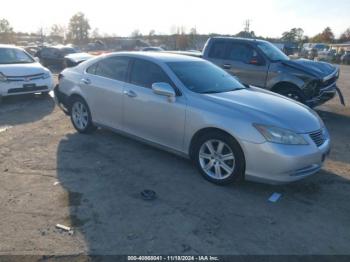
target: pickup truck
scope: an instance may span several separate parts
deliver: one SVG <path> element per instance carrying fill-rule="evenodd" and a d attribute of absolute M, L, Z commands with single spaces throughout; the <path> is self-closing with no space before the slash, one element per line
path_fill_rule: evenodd
<path fill-rule="evenodd" d="M 208 39 L 204 47 L 202 54 L 198 54 L 189 52 L 183 52 L 183 54 L 199 56 L 221 67 L 231 74 L 239 79 L 244 85 L 251 85 L 270 90 L 298 101 L 312 107 L 319 105 L 333 98 L 337 91 L 343 105 L 344 103 L 342 95 L 336 84 L 339 76 L 339 67 L 323 62 L 318 62 L 304 59 L 292 60 L 279 49 L 269 42 L 261 40 L 229 37 L 214 37 Z"/>

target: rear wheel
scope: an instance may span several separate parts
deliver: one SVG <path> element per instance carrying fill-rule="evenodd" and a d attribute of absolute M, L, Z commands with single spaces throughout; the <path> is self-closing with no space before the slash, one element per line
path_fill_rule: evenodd
<path fill-rule="evenodd" d="M 89 108 L 87 104 L 82 98 L 78 97 L 73 97 L 71 103 L 70 116 L 71 114 L 71 120 L 76 130 L 81 133 L 89 133 L 95 130 L 97 128 L 93 125 L 91 115 Z"/>
<path fill-rule="evenodd" d="M 226 134 L 219 132 L 214 132 L 203 135 L 196 141 L 194 151 L 194 158 L 197 167 L 204 178 L 213 183 L 221 185 L 230 183 L 244 179 L 245 163 L 244 154 L 236 140 L 232 137 Z"/>

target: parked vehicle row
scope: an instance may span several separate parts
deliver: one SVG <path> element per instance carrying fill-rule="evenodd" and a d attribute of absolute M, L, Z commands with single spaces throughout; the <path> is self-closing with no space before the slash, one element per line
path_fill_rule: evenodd
<path fill-rule="evenodd" d="M 288 98 L 260 88 L 244 86 L 229 73 L 212 63 L 196 57 L 155 52 L 128 52 L 110 54 L 90 59 L 74 67 L 65 69 L 59 76 L 59 83 L 55 90 L 55 96 L 60 107 L 69 115 L 74 126 L 81 133 L 91 132 L 98 126 L 105 127 L 149 143 L 156 146 L 192 159 L 202 175 L 209 181 L 219 184 L 225 184 L 244 179 L 276 183 L 283 183 L 298 180 L 315 173 L 320 169 L 330 149 L 330 140 L 328 132 L 322 121 L 312 109 Z M 234 51 L 232 57 L 248 60 L 254 58 L 253 64 L 260 63 L 259 57 L 247 55 L 242 45 L 240 54 Z M 258 54 L 263 58 L 281 55 L 263 44 Z M 218 50 L 227 50 L 212 48 L 210 41 L 207 46 L 209 59 L 212 53 L 221 57 Z M 255 71 L 252 75 L 255 82 L 258 78 Z M 261 74 L 265 74 L 266 67 L 262 67 Z"/>

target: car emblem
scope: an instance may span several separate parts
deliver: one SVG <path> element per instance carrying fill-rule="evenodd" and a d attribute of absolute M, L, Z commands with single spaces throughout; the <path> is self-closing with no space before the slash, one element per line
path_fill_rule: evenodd
<path fill-rule="evenodd" d="M 30 78 L 29 77 L 25 77 L 24 80 L 25 82 L 29 82 L 30 80 Z"/>

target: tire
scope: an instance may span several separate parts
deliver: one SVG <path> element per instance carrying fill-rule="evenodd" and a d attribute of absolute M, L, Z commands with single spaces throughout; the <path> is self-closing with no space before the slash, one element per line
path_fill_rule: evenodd
<path fill-rule="evenodd" d="M 238 182 L 244 180 L 245 166 L 245 160 L 243 152 L 239 144 L 234 138 L 227 134 L 219 132 L 211 132 L 202 136 L 195 141 L 193 152 L 193 159 L 199 171 L 204 177 L 207 180 L 215 184 L 222 185 L 230 184 L 234 182 Z"/>
<path fill-rule="evenodd" d="M 75 96 L 71 99 L 70 108 L 70 114 L 72 123 L 75 128 L 79 133 L 83 133 L 84 134 L 93 132 L 96 128 L 93 124 L 90 110 L 86 102 L 81 97 Z"/>
<path fill-rule="evenodd" d="M 289 86 L 282 88 L 281 89 L 277 91 L 277 93 L 282 95 L 299 102 L 304 104 L 305 102 L 305 97 L 303 93 L 298 89 L 294 87 L 287 87 Z"/>

